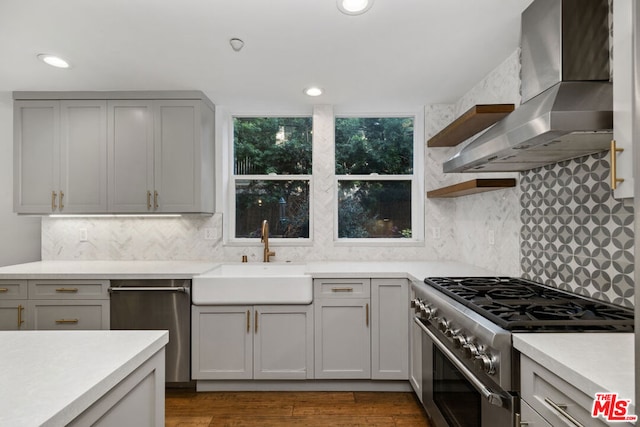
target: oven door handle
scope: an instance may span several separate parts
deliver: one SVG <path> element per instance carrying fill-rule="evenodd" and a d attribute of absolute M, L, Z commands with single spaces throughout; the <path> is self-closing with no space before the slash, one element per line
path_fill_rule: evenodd
<path fill-rule="evenodd" d="M 418 318 L 414 318 L 415 323 L 425 332 L 440 351 L 442 351 L 452 364 L 465 376 L 467 380 L 471 382 L 478 392 L 480 393 L 493 405 L 503 407 L 503 399 L 501 395 L 492 391 L 487 387 L 463 364 L 456 357 L 448 348 L 438 341 L 437 337 L 430 331 L 427 328 Z"/>

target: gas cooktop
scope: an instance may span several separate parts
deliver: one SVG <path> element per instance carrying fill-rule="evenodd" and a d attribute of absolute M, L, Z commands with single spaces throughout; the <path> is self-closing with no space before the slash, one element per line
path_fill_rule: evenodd
<path fill-rule="evenodd" d="M 634 323 L 634 311 L 560 290 L 552 287 L 524 279 L 504 277 L 431 277 L 424 280 L 426 284 L 442 292 L 505 329 L 516 332 L 566 332 L 587 331 L 632 332 Z"/>

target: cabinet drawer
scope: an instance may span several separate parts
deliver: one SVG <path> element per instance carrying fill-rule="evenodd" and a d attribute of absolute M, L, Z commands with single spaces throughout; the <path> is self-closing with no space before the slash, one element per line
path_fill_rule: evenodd
<path fill-rule="evenodd" d="M 529 358 L 521 354 L 522 397 L 531 407 L 535 411 L 553 426 L 573 426 L 568 417 L 553 407 L 552 403 L 559 406 L 568 414 L 584 426 L 603 426 L 607 425 L 601 418 L 597 419 L 591 418 L 591 412 L 594 396 L 588 395 Z M 630 424 L 620 424 L 621 427 Z"/>
<path fill-rule="evenodd" d="M 521 401 L 521 425 L 529 427 L 553 427 L 549 423 L 530 407 L 525 401 Z"/>
<path fill-rule="evenodd" d="M 29 280 L 29 299 L 62 299 L 67 300 L 100 299 L 109 299 L 108 289 L 109 285 L 109 280 Z"/>
<path fill-rule="evenodd" d="M 85 300 L 81 304 L 65 301 L 43 300 L 31 300 L 29 303 L 29 316 L 32 318 L 30 324 L 37 330 L 90 330 L 109 329 L 109 305 L 108 301 L 102 300 Z"/>
<path fill-rule="evenodd" d="M 27 299 L 27 280 L 0 280 L 0 300 Z"/>
<path fill-rule="evenodd" d="M 370 279 L 316 279 L 314 282 L 314 298 L 370 298 Z"/>

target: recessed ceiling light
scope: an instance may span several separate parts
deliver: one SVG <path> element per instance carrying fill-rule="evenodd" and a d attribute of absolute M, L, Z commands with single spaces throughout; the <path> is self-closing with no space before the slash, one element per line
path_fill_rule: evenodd
<path fill-rule="evenodd" d="M 304 90 L 304 92 L 306 95 L 314 97 L 319 96 L 323 93 L 322 89 L 318 87 L 309 87 Z"/>
<path fill-rule="evenodd" d="M 69 68 L 70 64 L 64 59 L 60 57 L 54 55 L 48 54 L 38 54 L 37 57 L 42 61 L 51 66 L 59 68 Z"/>
<path fill-rule="evenodd" d="M 337 6 L 340 11 L 348 15 L 357 15 L 362 14 L 369 10 L 372 6 L 374 0 L 337 0 Z"/>

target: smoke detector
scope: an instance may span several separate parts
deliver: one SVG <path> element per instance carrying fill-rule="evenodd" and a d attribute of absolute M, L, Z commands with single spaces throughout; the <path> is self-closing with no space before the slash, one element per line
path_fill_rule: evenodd
<path fill-rule="evenodd" d="M 232 48 L 235 52 L 238 52 L 243 48 L 244 44 L 243 40 L 242 40 L 238 38 L 231 38 L 229 41 L 230 44 Z"/>

